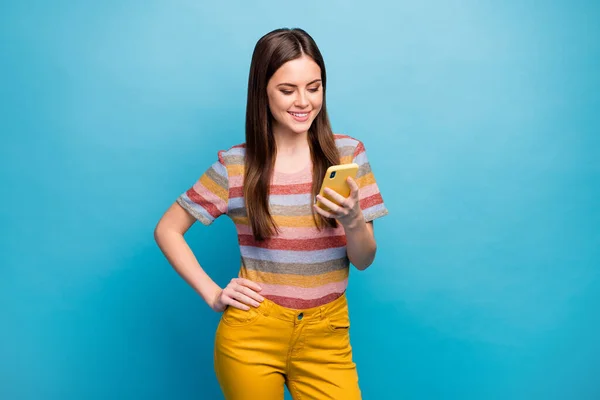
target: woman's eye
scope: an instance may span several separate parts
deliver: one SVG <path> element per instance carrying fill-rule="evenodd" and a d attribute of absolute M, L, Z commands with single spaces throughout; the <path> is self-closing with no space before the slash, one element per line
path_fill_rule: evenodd
<path fill-rule="evenodd" d="M 281 90 L 281 94 L 282 93 L 285 95 L 290 95 L 294 92 L 293 91 L 287 90 Z"/>
<path fill-rule="evenodd" d="M 309 88 L 308 91 L 314 93 L 318 91 L 319 89 L 319 87 L 314 87 L 316 88 Z"/>

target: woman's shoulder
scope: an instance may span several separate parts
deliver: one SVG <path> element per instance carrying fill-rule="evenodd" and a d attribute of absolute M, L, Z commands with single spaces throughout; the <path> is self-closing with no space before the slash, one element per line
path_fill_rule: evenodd
<path fill-rule="evenodd" d="M 334 133 L 333 135 L 337 145 L 339 143 L 355 144 L 360 143 L 360 140 L 352 136 L 346 134 L 338 133 Z"/>
<path fill-rule="evenodd" d="M 358 139 L 354 137 L 344 134 L 340 134 L 334 133 L 334 137 L 337 149 L 340 155 L 340 160 L 342 164 L 351 163 L 354 158 L 364 147 L 363 143 Z"/>
<path fill-rule="evenodd" d="M 220 150 L 218 153 L 219 161 L 225 166 L 240 165 L 244 165 L 245 150 L 246 146 L 244 142 L 243 144 L 239 144 L 232 146 L 226 150 Z"/>

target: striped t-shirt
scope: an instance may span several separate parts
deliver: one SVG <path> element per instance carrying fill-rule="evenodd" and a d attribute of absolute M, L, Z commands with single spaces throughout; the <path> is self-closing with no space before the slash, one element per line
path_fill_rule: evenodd
<path fill-rule="evenodd" d="M 312 166 L 308 165 L 304 170 L 289 174 L 275 171 L 271 181 L 269 197 L 270 212 L 279 231 L 272 237 L 260 242 L 254 240 L 244 203 L 243 188 L 245 145 L 239 145 L 218 153 L 218 159 L 199 179 L 194 185 L 177 199 L 178 203 L 204 225 L 210 225 L 215 219 L 224 214 L 231 218 L 236 226 L 241 255 L 241 268 L 238 276 L 257 282 L 262 288 L 261 295 L 282 306 L 295 309 L 304 309 L 319 306 L 330 302 L 341 296 L 346 291 L 349 272 L 349 263 L 346 250 L 346 238 L 344 229 L 339 223 L 337 228 L 326 227 L 319 231 L 313 219 L 312 210 Z M 386 215 L 388 211 L 384 204 L 368 160 L 363 143 L 350 136 L 334 135 L 342 164 L 356 163 L 360 166 L 356 180 L 359 187 L 360 207 L 367 222 Z"/>

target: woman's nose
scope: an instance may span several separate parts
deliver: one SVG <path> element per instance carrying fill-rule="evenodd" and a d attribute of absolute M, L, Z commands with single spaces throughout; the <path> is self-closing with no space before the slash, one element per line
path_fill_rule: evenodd
<path fill-rule="evenodd" d="M 308 106 L 308 102 L 306 94 L 300 91 L 297 97 L 296 98 L 295 105 L 302 108 Z"/>

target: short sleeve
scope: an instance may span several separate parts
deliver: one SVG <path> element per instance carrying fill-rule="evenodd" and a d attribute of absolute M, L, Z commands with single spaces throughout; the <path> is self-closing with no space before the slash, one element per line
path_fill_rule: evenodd
<path fill-rule="evenodd" d="M 205 225 L 210 225 L 214 220 L 228 211 L 229 187 L 227 169 L 220 152 L 219 155 L 219 160 L 210 166 L 192 187 L 178 197 L 177 203 L 184 208 L 187 212 Z"/>
<path fill-rule="evenodd" d="M 360 206 L 366 222 L 369 222 L 386 215 L 389 213 L 384 203 L 372 170 L 367 157 L 366 150 L 362 142 L 359 142 L 354 152 L 353 158 L 352 162 L 359 165 L 359 169 L 357 174 L 356 181 L 359 187 L 359 196 Z"/>

